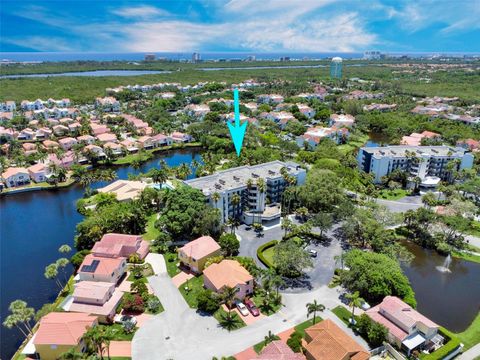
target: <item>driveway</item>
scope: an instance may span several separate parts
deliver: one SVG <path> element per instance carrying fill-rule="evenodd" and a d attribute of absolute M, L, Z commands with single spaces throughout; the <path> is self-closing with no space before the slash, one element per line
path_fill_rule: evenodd
<path fill-rule="evenodd" d="M 415 210 L 419 208 L 424 206 L 421 200 L 421 196 L 407 196 L 399 200 L 395 200 L 375 199 L 378 204 L 386 206 L 390 211 L 395 212 L 405 212 L 408 210 Z"/>
<path fill-rule="evenodd" d="M 276 314 L 258 321 L 244 328 L 231 332 L 220 328 L 216 320 L 210 316 L 204 316 L 189 308 L 181 295 L 167 274 L 163 272 L 149 278 L 149 282 L 165 308 L 164 312 L 151 318 L 136 333 L 132 342 L 132 359 L 173 359 L 177 360 L 188 359 L 209 360 L 214 356 L 220 357 L 235 354 L 263 340 L 268 331 L 282 332 L 306 320 L 306 304 L 315 300 L 323 304 L 328 308 L 332 308 L 340 304 L 339 291 L 323 286 L 308 293 L 290 294 L 284 294 L 284 307 Z M 327 310 L 320 315 L 324 318 L 330 318 L 349 334 L 354 334 L 334 314 Z M 360 339 L 356 337 L 363 346 L 367 345 Z"/>

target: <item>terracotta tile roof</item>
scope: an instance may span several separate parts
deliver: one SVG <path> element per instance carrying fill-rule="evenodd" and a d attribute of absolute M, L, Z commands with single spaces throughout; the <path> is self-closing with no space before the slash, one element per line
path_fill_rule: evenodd
<path fill-rule="evenodd" d="M 33 165 L 28 168 L 28 171 L 34 173 L 45 171 L 45 165 L 41 163 L 40 163 Z"/>
<path fill-rule="evenodd" d="M 2 178 L 6 179 L 12 176 L 23 173 L 24 175 L 25 173 L 28 177 L 28 171 L 26 168 L 18 167 L 10 167 L 3 173 L 2 174 Z"/>
<path fill-rule="evenodd" d="M 189 257 L 196 259 L 201 259 L 215 252 L 220 249 L 219 245 L 212 237 L 208 236 L 203 236 L 199 238 L 188 243 L 181 248 L 179 250 Z"/>
<path fill-rule="evenodd" d="M 73 293 L 73 298 L 79 298 L 95 300 L 100 300 L 104 299 L 106 295 L 110 290 L 116 286 L 112 283 L 103 282 L 87 281 L 81 281 L 76 284 Z"/>
<path fill-rule="evenodd" d="M 59 345 L 76 345 L 89 327 L 95 325 L 98 317 L 82 313 L 67 313 L 69 312 L 59 313 L 54 312 L 46 315 L 41 319 L 39 328 L 35 335 L 34 344 Z"/>
<path fill-rule="evenodd" d="M 235 260 L 224 260 L 219 263 L 215 263 L 211 265 L 204 270 L 204 276 L 214 285 L 217 290 L 219 290 L 226 286 L 235 287 L 240 284 L 245 284 L 249 281 L 252 281 L 253 279 L 252 275 Z"/>
<path fill-rule="evenodd" d="M 369 359 L 370 355 L 368 351 L 360 345 L 332 321 L 327 319 L 305 330 L 306 335 L 306 339 L 308 343 L 305 347 L 307 352 L 313 359 L 324 360 L 334 360 L 353 359 L 354 355 L 356 360 L 360 360 Z"/>
<path fill-rule="evenodd" d="M 267 345 L 260 353 L 255 359 L 270 360 L 305 360 L 305 358 L 302 354 L 293 352 L 287 344 L 280 340 L 276 340 Z"/>
<path fill-rule="evenodd" d="M 389 329 L 390 334 L 401 340 L 402 340 L 409 335 L 406 330 L 410 328 L 418 322 L 421 323 L 430 328 L 438 328 L 438 325 L 415 310 L 410 306 L 397 297 L 393 296 L 386 296 L 380 304 L 366 311 L 367 315 L 371 317 L 375 321 L 380 323 Z"/>
<path fill-rule="evenodd" d="M 92 254 L 88 254 L 84 259 L 79 269 L 80 274 L 85 271 L 82 271 L 83 266 L 87 265 L 91 265 L 94 260 L 99 261 L 98 265 L 92 273 L 100 275 L 109 275 L 117 269 L 121 267 L 121 263 L 126 259 L 122 257 L 117 258 L 99 257 Z"/>
<path fill-rule="evenodd" d="M 136 252 L 141 246 L 144 241 L 142 237 L 138 235 L 131 235 L 114 233 L 110 233 L 104 235 L 101 240 L 95 243 L 92 249 L 92 253 L 96 255 L 105 256 L 111 256 L 115 257 L 122 256 L 126 257 Z"/>

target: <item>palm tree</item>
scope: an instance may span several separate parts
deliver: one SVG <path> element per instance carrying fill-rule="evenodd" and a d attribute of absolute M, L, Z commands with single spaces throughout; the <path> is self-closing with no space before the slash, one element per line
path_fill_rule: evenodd
<path fill-rule="evenodd" d="M 277 297 L 279 294 L 279 288 L 285 284 L 285 282 L 281 276 L 277 274 L 275 270 L 271 268 L 269 268 L 262 272 L 262 278 L 264 282 L 264 287 L 265 285 L 269 288 L 274 287 L 276 290 Z"/>
<path fill-rule="evenodd" d="M 211 197 L 214 202 L 215 206 L 216 208 L 217 206 L 217 204 L 221 197 L 221 196 L 218 192 L 214 192 Z"/>
<path fill-rule="evenodd" d="M 317 323 L 316 322 L 316 313 L 318 312 L 322 312 L 325 310 L 325 306 L 322 304 L 317 303 L 316 299 L 315 301 L 314 299 L 313 303 L 308 303 L 306 304 L 307 310 L 307 319 L 312 313 L 313 315 L 313 324 Z"/>
<path fill-rule="evenodd" d="M 65 254 L 69 253 L 72 249 L 69 245 L 65 244 L 63 245 L 61 245 L 58 250 L 60 253 Z"/>
<path fill-rule="evenodd" d="M 65 269 L 66 267 L 70 262 L 67 258 L 59 258 L 55 263 L 55 264 L 59 270 L 59 267 L 62 271 L 63 276 L 68 290 L 70 290 L 70 286 L 68 281 Z"/>
<path fill-rule="evenodd" d="M 231 309 L 233 306 L 236 297 L 237 291 L 237 290 L 238 289 L 227 286 L 225 286 L 221 295 L 221 298 L 224 304 L 227 306 L 228 310 L 228 318 L 231 319 Z"/>
<path fill-rule="evenodd" d="M 26 337 L 32 332 L 32 328 L 30 322 L 33 318 L 35 313 L 34 309 L 30 307 L 27 307 L 27 302 L 20 300 L 16 300 L 11 302 L 9 306 L 9 311 L 12 313 L 6 317 L 2 325 L 9 329 L 16 327 L 20 330 L 25 337 Z M 19 326 L 23 324 L 23 328 Z"/>
<path fill-rule="evenodd" d="M 237 215 L 238 210 L 238 206 L 241 202 L 241 196 L 236 193 L 232 195 L 231 202 L 233 206 L 234 217 L 238 216 Z"/>
<path fill-rule="evenodd" d="M 266 185 L 264 179 L 260 178 L 256 181 L 257 188 L 257 192 L 258 190 L 260 196 L 259 197 L 260 201 L 259 208 L 262 213 L 265 205 L 264 202 L 264 196 L 263 196 L 266 190 Z M 261 222 L 261 221 L 262 220 L 258 221 Z M 260 217 L 260 212 L 259 215 Z"/>
<path fill-rule="evenodd" d="M 288 217 L 284 217 L 281 222 L 281 228 L 285 230 L 285 234 L 284 237 L 286 237 L 288 233 L 288 232 L 292 230 L 294 224 L 293 223 Z"/>
<path fill-rule="evenodd" d="M 87 332 L 84 334 L 83 338 L 88 346 L 94 350 L 100 357 L 100 359 L 103 359 L 104 345 L 105 341 L 104 332 L 103 326 L 99 325 L 88 328 Z"/>
<path fill-rule="evenodd" d="M 364 302 L 365 302 L 363 298 L 361 298 L 358 291 L 356 291 L 353 293 L 346 294 L 346 297 L 349 302 L 349 306 L 353 307 L 352 308 L 352 315 L 351 322 L 354 323 L 355 323 L 354 316 L 355 307 L 361 307 Z"/>
<path fill-rule="evenodd" d="M 153 169 L 151 172 L 152 181 L 155 183 L 159 183 L 161 185 L 167 181 L 168 177 L 168 176 L 164 168 L 159 168 L 161 169 Z"/>
<path fill-rule="evenodd" d="M 274 334 L 269 330 L 267 335 L 264 338 L 264 344 L 265 346 L 274 341 L 277 339 L 277 336 Z"/>
<path fill-rule="evenodd" d="M 58 269 L 57 264 L 53 263 L 53 264 L 48 265 L 45 269 L 44 275 L 46 279 L 54 280 L 61 291 L 64 288 L 58 278 Z"/>

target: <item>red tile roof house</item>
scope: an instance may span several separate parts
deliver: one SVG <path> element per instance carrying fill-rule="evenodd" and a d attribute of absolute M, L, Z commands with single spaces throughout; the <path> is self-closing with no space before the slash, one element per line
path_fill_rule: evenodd
<path fill-rule="evenodd" d="M 203 270 L 204 278 L 204 286 L 220 294 L 226 286 L 237 289 L 237 293 L 236 297 L 242 301 L 247 296 L 253 293 L 254 280 L 251 274 L 235 260 L 223 260 L 219 263 L 214 263 Z"/>
<path fill-rule="evenodd" d="M 61 139 L 58 141 L 63 150 L 69 150 L 75 145 L 78 143 L 77 139 L 71 137 L 68 137 Z"/>
<path fill-rule="evenodd" d="M 35 144 L 31 143 L 23 143 L 22 146 L 23 150 L 25 155 L 28 155 L 32 154 L 37 153 L 37 147 Z"/>
<path fill-rule="evenodd" d="M 179 132 L 174 132 L 170 135 L 173 141 L 173 142 L 180 143 L 184 143 L 192 141 L 193 139 L 190 135 Z"/>
<path fill-rule="evenodd" d="M 78 136 L 77 139 L 79 143 L 89 144 L 93 144 L 95 141 L 95 137 L 94 137 L 90 135 L 81 135 L 83 136 Z"/>
<path fill-rule="evenodd" d="M 122 291 L 116 288 L 114 283 L 86 281 L 81 281 L 75 285 L 74 291 L 72 297 L 73 302 L 71 301 L 67 302 L 64 307 L 64 310 L 72 312 L 79 312 L 98 316 L 98 321 L 102 323 L 111 323 L 116 313 L 116 310 L 121 301 L 123 295 Z"/>
<path fill-rule="evenodd" d="M 106 142 L 103 147 L 104 147 L 104 149 L 110 148 L 113 152 L 114 155 L 119 155 L 123 154 L 123 147 L 122 145 L 115 142 Z"/>
<path fill-rule="evenodd" d="M 27 169 L 32 180 L 37 183 L 47 181 L 46 172 L 46 168 L 44 164 L 40 163 L 33 165 L 28 168 Z"/>
<path fill-rule="evenodd" d="M 77 351 L 83 352 L 86 350 L 86 346 L 82 339 L 83 336 L 90 327 L 96 326 L 98 322 L 96 316 L 85 314 L 83 313 L 53 312 L 44 316 L 39 323 L 39 327 L 32 340 L 36 350 L 42 360 L 51 360 L 58 359 L 62 353 L 67 352 L 71 347 L 76 347 Z"/>
<path fill-rule="evenodd" d="M 140 259 L 144 259 L 149 252 L 149 243 L 140 236 L 138 235 L 131 235 L 112 233 L 104 235 L 101 240 L 95 243 L 92 249 L 92 253 L 96 256 L 109 257 L 123 257 L 127 258 L 131 255 L 137 253 Z"/>
<path fill-rule="evenodd" d="M 152 149 L 154 146 L 154 142 L 152 137 L 148 136 L 143 136 L 139 138 L 138 137 L 137 141 L 141 148 L 146 149 Z"/>
<path fill-rule="evenodd" d="M 183 266 L 187 267 L 191 271 L 200 274 L 203 272 L 206 262 L 208 258 L 220 255 L 221 249 L 219 245 L 212 237 L 208 236 L 203 236 L 199 238 L 188 243 L 182 247 L 178 249 L 178 255 L 179 259 Z"/>
<path fill-rule="evenodd" d="M 96 137 L 100 142 L 104 143 L 113 142 L 117 142 L 117 138 L 115 134 L 111 133 L 101 133 L 103 134 L 96 135 Z"/>
<path fill-rule="evenodd" d="M 110 130 L 107 125 L 92 123 L 90 123 L 90 126 L 94 135 L 96 136 L 110 132 Z"/>
<path fill-rule="evenodd" d="M 30 178 L 28 170 L 26 168 L 16 167 L 11 167 L 1 174 L 3 180 L 8 188 L 20 186 L 25 185 L 30 183 Z"/>
<path fill-rule="evenodd" d="M 280 340 L 277 340 L 270 343 L 260 352 L 258 356 L 251 360 L 259 359 L 266 360 L 305 360 L 305 356 L 299 353 L 294 353 L 291 349 L 287 344 Z"/>
<path fill-rule="evenodd" d="M 330 117 L 329 125 L 331 126 L 342 127 L 346 127 L 350 128 L 354 125 L 355 121 L 355 117 L 351 115 L 347 114 L 332 114 Z"/>
<path fill-rule="evenodd" d="M 92 254 L 88 254 L 84 259 L 80 267 L 76 278 L 82 281 L 95 281 L 117 283 L 126 271 L 127 262 L 125 257 L 120 257 L 115 258 L 109 257 L 102 257 Z"/>
<path fill-rule="evenodd" d="M 152 137 L 154 144 L 156 147 L 161 146 L 168 146 L 172 144 L 173 142 L 173 140 L 169 137 L 163 134 L 157 134 L 153 136 Z"/>
<path fill-rule="evenodd" d="M 410 306 L 397 297 L 391 296 L 386 296 L 380 304 L 366 311 L 366 314 L 373 320 L 385 326 L 389 330 L 388 338 L 389 342 L 395 345 L 399 348 L 406 350 L 409 355 L 412 350 L 419 348 L 429 347 L 434 344 L 439 344 L 444 341 L 438 333 L 439 325 L 438 325 L 415 310 Z"/>

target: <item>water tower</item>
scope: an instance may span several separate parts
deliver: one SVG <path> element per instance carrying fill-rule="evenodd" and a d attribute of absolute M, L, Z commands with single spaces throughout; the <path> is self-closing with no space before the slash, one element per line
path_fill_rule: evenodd
<path fill-rule="evenodd" d="M 340 79 L 342 76 L 342 65 L 343 61 L 341 57 L 333 57 L 331 62 L 330 69 L 330 74 L 331 78 L 336 78 Z"/>

